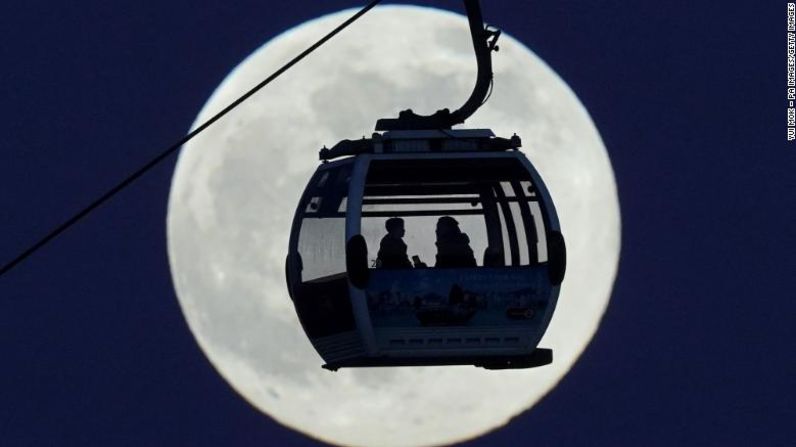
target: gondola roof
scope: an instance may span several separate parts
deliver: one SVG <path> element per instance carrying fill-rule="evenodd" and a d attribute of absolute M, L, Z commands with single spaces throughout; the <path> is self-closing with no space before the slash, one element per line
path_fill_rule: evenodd
<path fill-rule="evenodd" d="M 490 129 L 438 129 L 436 130 L 395 130 L 382 133 L 373 133 L 371 138 L 364 138 L 357 140 L 342 140 L 331 148 L 324 147 L 319 153 L 319 160 L 328 161 L 340 157 L 370 153 L 406 153 L 451 152 L 490 152 L 516 150 L 521 146 L 521 138 L 515 134 L 510 138 L 496 137 Z"/>

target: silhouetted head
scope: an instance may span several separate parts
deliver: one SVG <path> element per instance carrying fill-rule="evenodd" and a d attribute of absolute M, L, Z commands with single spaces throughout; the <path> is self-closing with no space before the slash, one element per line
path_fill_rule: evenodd
<path fill-rule="evenodd" d="M 461 232 L 459 228 L 459 224 L 457 220 L 450 216 L 443 216 L 438 219 L 436 230 L 437 236 L 444 236 L 448 235 L 457 234 Z"/>
<path fill-rule="evenodd" d="M 405 233 L 404 224 L 404 220 L 398 217 L 388 218 L 385 223 L 385 227 L 388 233 L 394 236 L 398 237 L 402 237 Z"/>

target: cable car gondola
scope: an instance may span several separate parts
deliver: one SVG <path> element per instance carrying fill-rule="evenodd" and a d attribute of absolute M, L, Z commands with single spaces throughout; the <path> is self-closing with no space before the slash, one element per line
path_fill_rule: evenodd
<path fill-rule="evenodd" d="M 287 287 L 304 330 L 330 370 L 347 367 L 471 364 L 490 369 L 534 367 L 552 363 L 552 350 L 537 347 L 553 315 L 566 264 L 565 247 L 553 201 L 537 171 L 520 150 L 520 137 L 500 138 L 487 129 L 451 129 L 471 115 L 484 102 L 492 79 L 491 58 L 500 31 L 484 26 L 478 0 L 464 0 L 478 64 L 477 83 L 465 105 L 451 113 L 446 108 L 430 116 L 420 116 L 407 109 L 396 119 L 379 119 L 371 139 L 344 140 L 318 154 L 322 162 L 304 190 L 294 217 L 286 262 Z"/>

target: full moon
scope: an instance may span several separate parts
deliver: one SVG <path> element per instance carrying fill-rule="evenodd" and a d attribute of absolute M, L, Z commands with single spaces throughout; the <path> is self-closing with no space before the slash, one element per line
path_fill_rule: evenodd
<path fill-rule="evenodd" d="M 370 368 L 327 371 L 302 331 L 285 287 L 284 268 L 291 219 L 302 190 L 318 164 L 317 151 L 340 140 L 370 135 L 378 118 L 393 117 L 406 107 L 425 115 L 445 107 L 456 109 L 469 95 L 475 80 L 476 67 L 466 17 L 436 9 L 402 6 L 376 8 L 189 143 L 180 155 L 170 191 L 167 228 L 170 263 L 178 299 L 193 335 L 218 372 L 252 405 L 282 424 L 317 439 L 337 445 L 370 446 L 433 446 L 471 439 L 503 425 L 532 406 L 561 380 L 593 337 L 609 300 L 619 259 L 620 220 L 615 181 L 607 152 L 587 111 L 564 82 L 523 44 L 504 33 L 494 57 L 494 91 L 488 102 L 466 123 L 466 128 L 490 128 L 499 136 L 521 135 L 524 150 L 547 184 L 557 207 L 568 250 L 568 266 L 555 315 L 540 346 L 554 349 L 553 364 L 528 370 L 490 371 L 470 366 Z M 230 72 L 199 113 L 194 126 L 202 123 L 355 12 L 348 9 L 301 24 L 266 43 Z"/>

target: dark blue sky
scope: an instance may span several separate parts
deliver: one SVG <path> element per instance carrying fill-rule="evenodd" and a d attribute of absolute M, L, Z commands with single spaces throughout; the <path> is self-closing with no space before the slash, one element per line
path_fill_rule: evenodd
<path fill-rule="evenodd" d="M 601 1 L 487 1 L 483 2 L 485 18 L 527 44 L 567 81 L 593 115 L 615 165 L 623 220 L 622 255 L 615 292 L 599 332 L 578 363 L 551 394 L 509 426 L 465 445 L 473 447 L 501 445 L 722 445 L 793 445 L 796 314 L 796 145 L 785 142 L 785 2 Z M 0 445 L 242 445 L 315 446 L 319 443 L 275 424 L 239 398 L 209 364 L 196 345 L 181 314 L 171 284 L 165 244 L 166 201 L 175 159 L 171 159 L 0 280 Z M 86 2 L 3 2 L 0 11 L 0 262 L 4 262 L 186 132 L 208 95 L 234 65 L 269 38 L 312 17 L 361 4 L 353 1 Z M 462 11 L 459 1 L 417 2 Z"/>

